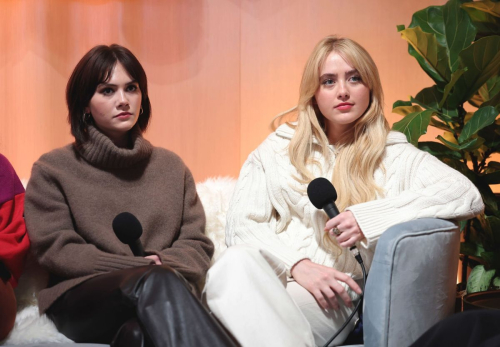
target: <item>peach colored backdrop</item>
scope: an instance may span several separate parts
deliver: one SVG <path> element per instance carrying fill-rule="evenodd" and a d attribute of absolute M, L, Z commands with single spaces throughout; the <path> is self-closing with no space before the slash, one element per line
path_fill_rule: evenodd
<path fill-rule="evenodd" d="M 414 12 L 430 5 L 442 5 L 446 0 L 426 0 L 414 1 L 386 0 L 372 1 L 350 0 L 158 0 L 141 1 L 2 0 L 0 6 L 0 152 L 9 157 L 20 177 L 29 178 L 32 163 L 42 154 L 71 141 L 64 96 L 66 81 L 77 62 L 93 45 L 118 43 L 130 48 L 143 64 L 149 79 L 153 113 L 152 122 L 146 136 L 153 144 L 171 149 L 179 154 L 191 169 L 197 181 L 216 175 L 237 176 L 241 165 L 249 154 L 270 132 L 269 124 L 274 115 L 295 105 L 303 66 L 314 45 L 327 34 L 337 34 L 355 39 L 371 53 L 379 68 L 386 97 L 386 113 L 391 124 L 400 118 L 390 112 L 392 104 L 396 99 L 405 99 L 432 84 L 413 58 L 408 55 L 406 43 L 396 31 L 396 24 L 408 25 Z"/>

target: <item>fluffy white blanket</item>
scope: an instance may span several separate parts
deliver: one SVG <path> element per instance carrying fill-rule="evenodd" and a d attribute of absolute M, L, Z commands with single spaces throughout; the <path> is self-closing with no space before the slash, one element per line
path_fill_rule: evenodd
<path fill-rule="evenodd" d="M 25 271 L 15 291 L 18 304 L 18 311 L 14 328 L 6 339 L 0 345 L 17 345 L 55 343 L 70 343 L 73 342 L 57 331 L 53 323 L 44 315 L 40 316 L 37 305 L 37 293 L 47 284 L 48 274 L 37 264 L 32 259 L 28 259 Z M 209 179 L 202 183 L 197 184 L 198 193 L 204 207 L 207 221 L 206 232 L 215 245 L 215 252 L 213 260 L 215 260 L 226 247 L 225 242 L 225 234 L 226 214 L 235 184 L 236 180 L 229 177 L 223 177 Z"/>

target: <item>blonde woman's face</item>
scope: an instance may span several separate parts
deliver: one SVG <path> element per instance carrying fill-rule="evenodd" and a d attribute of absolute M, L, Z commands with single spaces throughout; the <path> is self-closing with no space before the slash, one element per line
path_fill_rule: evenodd
<path fill-rule="evenodd" d="M 369 106 L 370 100 L 370 89 L 364 84 L 358 71 L 346 62 L 339 54 L 332 52 L 327 58 L 320 71 L 320 86 L 314 95 L 319 109 L 327 121 L 328 137 L 331 138 L 330 132 L 341 134 L 353 125 L 355 121 L 363 115 Z"/>

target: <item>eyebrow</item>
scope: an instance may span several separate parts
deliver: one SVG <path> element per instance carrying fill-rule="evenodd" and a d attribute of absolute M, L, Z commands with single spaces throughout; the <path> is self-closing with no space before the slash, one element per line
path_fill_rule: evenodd
<path fill-rule="evenodd" d="M 115 87 L 118 85 L 114 84 L 104 82 L 97 85 L 99 86 L 96 87 Z M 126 84 L 126 85 L 137 84 L 139 83 L 135 80 L 133 80 L 127 83 Z"/>
<path fill-rule="evenodd" d="M 337 77 L 337 74 L 327 73 L 322 75 L 321 74 L 320 79 L 330 78 L 333 78 Z M 353 69 L 351 70 L 350 70 L 345 73 L 347 77 L 349 77 L 355 74 L 359 74 L 358 70 L 357 69 Z"/>

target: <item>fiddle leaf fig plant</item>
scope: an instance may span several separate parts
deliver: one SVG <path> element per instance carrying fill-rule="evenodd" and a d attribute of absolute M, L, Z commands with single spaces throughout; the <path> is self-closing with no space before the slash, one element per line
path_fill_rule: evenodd
<path fill-rule="evenodd" d="M 485 214 L 460 224 L 464 239 L 459 250 L 465 258 L 464 264 L 473 267 L 467 283 L 468 293 L 500 287 L 500 200 L 493 192 L 490 185 L 500 184 L 500 163 L 491 157 L 500 152 L 500 95 L 500 2 L 489 0 L 480 1 L 450 0 L 442 6 L 431 6 L 415 13 L 407 29 L 403 24 L 397 27 L 403 39 L 407 41 L 409 54 L 415 58 L 422 69 L 435 82 L 432 86 L 425 88 L 409 99 L 396 101 L 393 105 L 393 112 L 404 117 L 393 125 L 393 129 L 404 133 L 410 143 L 435 156 L 451 167 L 461 172 L 473 182 L 481 193 L 485 206 Z M 434 141 L 419 141 L 420 137 L 427 132 L 429 125 L 444 132 Z"/>

